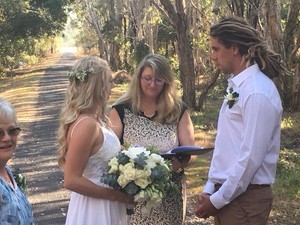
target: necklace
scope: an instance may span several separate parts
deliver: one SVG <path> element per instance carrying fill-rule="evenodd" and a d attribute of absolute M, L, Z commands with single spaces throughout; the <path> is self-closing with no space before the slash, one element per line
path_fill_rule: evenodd
<path fill-rule="evenodd" d="M 149 118 L 151 118 L 156 115 L 157 111 L 156 112 L 156 108 L 145 107 L 141 107 L 141 111 L 143 115 Z"/>
<path fill-rule="evenodd" d="M 5 169 L 5 173 L 1 172 L 0 171 L 0 175 L 6 183 L 12 187 L 14 186 L 12 181 L 9 176 L 6 170 Z"/>
<path fill-rule="evenodd" d="M 149 115 L 150 114 L 146 114 L 145 112 L 142 112 L 144 115 L 145 116 L 149 118 L 152 118 L 156 113 L 155 111 L 154 113 Z"/>

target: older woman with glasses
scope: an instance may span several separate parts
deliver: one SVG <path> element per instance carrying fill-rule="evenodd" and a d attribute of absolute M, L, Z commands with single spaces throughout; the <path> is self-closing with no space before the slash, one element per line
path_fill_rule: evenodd
<path fill-rule="evenodd" d="M 153 145 L 162 153 L 163 153 L 174 147 L 181 145 L 194 145 L 194 134 L 193 125 L 188 111 L 186 106 L 177 95 L 174 77 L 167 61 L 163 56 L 155 54 L 149 54 L 141 62 L 138 67 L 127 92 L 114 104 L 110 114 L 111 127 L 119 138 L 122 144 L 127 144 L 143 146 L 149 146 Z M 180 190 L 180 193 L 169 193 L 163 201 L 161 206 L 153 210 L 148 217 L 142 216 L 141 209 L 138 205 L 134 210 L 134 214 L 131 217 L 131 224 L 135 225 L 150 224 L 178 225 L 184 224 L 186 207 L 186 198 L 181 195 L 185 195 L 184 174 L 183 169 L 191 163 L 195 158 L 191 157 L 187 157 L 180 161 L 176 157 L 172 158 L 173 179 L 177 184 Z"/>
<path fill-rule="evenodd" d="M 19 188 L 7 163 L 12 157 L 16 147 L 17 143 L 18 136 L 21 130 L 17 125 L 16 113 L 14 108 L 11 103 L 5 100 L 0 98 L 0 224 L 16 224 L 29 225 L 34 224 L 33 221 L 32 209 L 31 206 L 22 190 Z"/>

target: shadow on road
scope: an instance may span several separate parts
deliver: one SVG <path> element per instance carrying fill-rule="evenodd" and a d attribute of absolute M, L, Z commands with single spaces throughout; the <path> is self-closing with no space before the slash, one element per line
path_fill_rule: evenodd
<path fill-rule="evenodd" d="M 37 93 L 38 95 L 36 101 L 30 106 L 29 110 L 35 110 L 35 116 L 29 121 L 25 122 L 20 126 L 24 127 L 24 134 L 22 137 L 23 142 L 19 144 L 13 160 L 14 167 L 20 168 L 27 178 L 28 184 L 27 196 L 33 208 L 34 216 L 36 225 L 42 224 L 48 225 L 53 224 L 57 225 L 64 224 L 69 197 L 69 192 L 62 187 L 63 175 L 57 164 L 56 149 L 57 151 L 56 136 L 59 120 L 59 115 L 67 84 L 66 74 L 76 60 L 74 53 L 70 52 L 62 54 L 55 64 L 46 69 L 44 74 L 39 80 Z"/>

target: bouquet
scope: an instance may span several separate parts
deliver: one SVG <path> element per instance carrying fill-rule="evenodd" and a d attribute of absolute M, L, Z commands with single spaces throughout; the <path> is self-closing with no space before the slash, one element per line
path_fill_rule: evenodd
<path fill-rule="evenodd" d="M 109 171 L 102 176 L 101 181 L 115 189 L 121 190 L 134 197 L 135 202 L 142 203 L 141 211 L 143 216 L 149 215 L 152 209 L 160 205 L 165 194 L 170 191 L 178 191 L 178 187 L 170 180 L 171 176 L 171 171 L 169 167 L 169 162 L 164 160 L 160 155 L 156 153 L 154 147 L 136 147 L 130 146 L 130 147 L 118 153 L 118 155 L 112 158 L 109 162 Z"/>

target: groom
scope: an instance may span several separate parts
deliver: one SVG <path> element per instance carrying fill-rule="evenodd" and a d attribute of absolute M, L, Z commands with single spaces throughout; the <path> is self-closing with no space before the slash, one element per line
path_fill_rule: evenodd
<path fill-rule="evenodd" d="M 280 126 L 282 111 L 282 105 L 278 91 L 271 79 L 284 74 L 287 70 L 280 63 L 279 57 L 264 44 L 258 32 L 242 19 L 233 17 L 224 19 L 210 28 L 211 44 L 212 52 L 211 57 L 217 68 L 226 74 L 233 74 L 228 80 L 227 94 L 219 113 L 218 126 L 214 152 L 208 176 L 208 180 L 204 188 L 203 193 L 199 195 L 195 213 L 198 217 L 205 218 L 214 215 L 215 225 L 242 225 L 246 224 L 265 225 L 268 219 L 273 199 L 271 186 L 274 182 L 276 169 L 280 146 Z"/>

